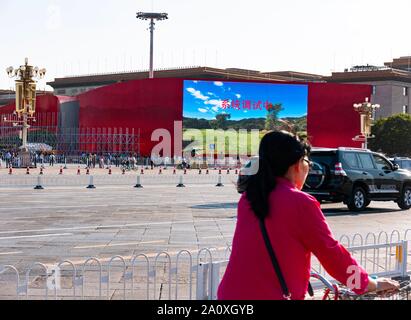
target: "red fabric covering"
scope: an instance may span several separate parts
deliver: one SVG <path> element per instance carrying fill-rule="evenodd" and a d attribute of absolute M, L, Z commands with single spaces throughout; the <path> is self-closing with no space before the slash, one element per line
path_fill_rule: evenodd
<path fill-rule="evenodd" d="M 312 253 L 318 258 L 329 274 L 342 283 L 346 284 L 348 278 L 353 275 L 346 270 L 351 266 L 357 266 L 359 271 L 360 279 L 356 293 L 363 293 L 368 285 L 368 275 L 363 268 L 359 266 L 347 250 L 335 240 L 333 236 L 317 201 L 309 195 L 296 189 L 288 180 L 279 177 L 276 189 L 272 192 L 269 199 L 271 208 L 266 223 L 268 234 L 292 298 L 296 300 L 304 298 L 307 291 L 310 274 L 310 262 Z M 259 223 L 250 206 L 245 194 L 242 195 L 238 207 L 238 218 L 233 241 L 231 257 L 223 279 L 218 290 L 218 298 L 222 300 L 282 300 L 283 296 L 280 285 L 265 245 Z"/>
<path fill-rule="evenodd" d="M 146 80 L 136 80 L 104 87 L 79 95 L 78 98 L 80 102 L 80 116 L 79 123 L 81 128 L 123 128 L 123 133 L 125 133 L 125 128 L 129 128 L 129 133 L 134 128 L 137 135 L 139 127 L 141 131 L 141 153 L 144 155 L 150 155 L 152 148 L 159 142 L 151 142 L 151 135 L 154 130 L 161 128 L 168 130 L 173 138 L 174 132 L 174 121 L 182 121 L 183 83 L 181 79 L 151 79 Z"/>
<path fill-rule="evenodd" d="M 122 128 L 124 133 L 129 129 L 130 134 L 134 128 L 135 135 L 141 128 L 141 155 L 150 155 L 152 149 L 158 142 L 151 142 L 151 135 L 154 130 L 161 128 L 168 130 L 171 135 L 173 147 L 174 127 L 174 121 L 182 121 L 183 89 L 183 79 L 168 78 L 170 79 L 154 79 L 138 80 L 107 86 L 90 91 L 75 97 L 57 97 L 50 95 L 37 96 L 37 113 L 43 113 L 42 117 L 38 115 L 39 120 L 49 123 L 50 114 L 58 112 L 60 103 L 78 99 L 80 104 L 79 128 L 111 128 L 112 130 Z M 321 83 L 308 83 L 308 116 L 307 123 L 309 139 L 313 146 L 328 147 L 337 147 L 342 146 L 361 147 L 361 143 L 352 141 L 353 137 L 360 134 L 360 116 L 353 108 L 353 104 L 362 102 L 371 95 L 372 87 L 368 85 L 356 85 Z M 0 109 L 0 114 L 11 114 L 15 108 L 14 103 Z"/>
<path fill-rule="evenodd" d="M 318 147 L 361 147 L 361 142 L 356 142 L 351 139 L 360 134 L 360 115 L 353 109 L 353 104 L 364 102 L 366 98 L 371 98 L 372 87 L 368 85 L 359 85 L 337 84 L 330 83 L 326 84 L 319 84 L 313 83 L 309 85 L 307 130 L 311 144 Z"/>
<path fill-rule="evenodd" d="M 59 108 L 59 97 L 49 94 L 44 95 L 37 95 L 36 100 L 36 114 L 35 112 L 36 122 L 31 124 L 32 128 L 39 126 L 57 126 L 57 120 Z M 14 102 L 0 108 L 0 115 L 6 115 L 11 116 L 15 110 L 15 102 Z M 10 126 L 10 123 L 1 123 L 5 126 Z M 14 115 L 13 119 L 17 119 Z"/>

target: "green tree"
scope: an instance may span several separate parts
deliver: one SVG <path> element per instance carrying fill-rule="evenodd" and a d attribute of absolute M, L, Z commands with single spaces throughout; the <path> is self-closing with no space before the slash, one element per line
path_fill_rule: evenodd
<path fill-rule="evenodd" d="M 379 151 L 387 154 L 391 156 L 399 155 L 404 156 L 411 156 L 411 115 L 407 114 L 400 114 L 377 120 L 372 128 L 372 134 L 374 138 L 368 140 L 370 148 L 375 151 Z"/>
<path fill-rule="evenodd" d="M 213 129 L 221 129 L 226 130 L 228 125 L 228 121 L 231 117 L 231 115 L 229 114 L 220 114 L 216 115 L 216 120 L 211 121 L 211 123 L 210 124 Z"/>
<path fill-rule="evenodd" d="M 279 113 L 283 110 L 285 110 L 282 108 L 282 104 L 278 103 L 276 104 L 269 104 L 267 110 L 268 111 L 265 124 L 265 130 L 275 130 L 277 126 L 277 122 Z"/>

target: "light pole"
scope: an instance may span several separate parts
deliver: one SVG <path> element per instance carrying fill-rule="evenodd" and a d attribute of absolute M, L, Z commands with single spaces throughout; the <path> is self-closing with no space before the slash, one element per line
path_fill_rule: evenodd
<path fill-rule="evenodd" d="M 372 122 L 375 117 L 375 110 L 381 107 L 379 104 L 371 104 L 366 97 L 365 102 L 353 105 L 354 109 L 360 114 L 361 128 L 361 136 L 357 136 L 352 140 L 357 141 L 364 141 L 363 146 L 366 150 L 368 146 L 367 143 L 367 139 L 372 138 L 371 134 L 371 130 Z"/>
<path fill-rule="evenodd" d="M 154 30 L 155 22 L 153 21 L 160 21 L 168 19 L 168 14 L 166 13 L 148 13 L 138 12 L 136 17 L 138 18 L 136 19 L 146 20 L 150 20 L 150 66 L 149 77 L 150 79 L 154 78 L 153 60 L 154 44 Z"/>
<path fill-rule="evenodd" d="M 25 59 L 25 64 L 16 69 L 12 67 L 7 68 L 6 71 L 10 78 L 16 77 L 16 109 L 15 111 L 18 116 L 18 121 L 12 121 L 14 126 L 21 125 L 22 131 L 22 143 L 20 155 L 22 159 L 21 165 L 24 167 L 30 166 L 30 155 L 27 146 L 27 134 L 30 127 L 28 123 L 29 119 L 35 122 L 34 112 L 35 114 L 36 94 L 36 81 L 32 78 L 42 79 L 45 75 L 47 69 L 35 67 L 28 64 L 28 58 Z"/>

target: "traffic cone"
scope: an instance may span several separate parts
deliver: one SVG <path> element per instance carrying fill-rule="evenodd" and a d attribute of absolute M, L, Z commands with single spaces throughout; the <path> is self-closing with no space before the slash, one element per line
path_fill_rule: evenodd
<path fill-rule="evenodd" d="M 123 167 L 122 172 L 122 174 L 125 175 L 125 169 Z"/>
<path fill-rule="evenodd" d="M 235 172 L 236 175 L 238 175 L 238 169 L 236 169 Z"/>
<path fill-rule="evenodd" d="M 176 169 L 174 167 L 173 171 L 173 175 L 177 174 L 176 173 Z"/>
<path fill-rule="evenodd" d="M 187 174 L 187 170 L 185 168 L 184 170 L 184 174 Z"/>
<path fill-rule="evenodd" d="M 162 174 L 162 169 L 160 167 L 159 172 L 159 174 Z"/>
<path fill-rule="evenodd" d="M 142 167 L 141 171 L 141 175 L 144 175 L 144 169 Z"/>
<path fill-rule="evenodd" d="M 111 175 L 112 174 L 112 170 L 110 166 L 108 174 Z"/>
<path fill-rule="evenodd" d="M 227 169 L 227 174 L 230 174 L 230 169 Z"/>
<path fill-rule="evenodd" d="M 29 167 L 27 167 L 26 174 L 29 175 L 30 174 Z"/>
<path fill-rule="evenodd" d="M 86 175 L 89 175 L 90 173 L 88 166 L 86 170 Z"/>
<path fill-rule="evenodd" d="M 209 174 L 209 170 L 207 168 L 206 173 L 207 174 Z"/>
<path fill-rule="evenodd" d="M 219 175 L 221 175 L 222 171 L 221 173 L 221 169 L 219 169 Z"/>
<path fill-rule="evenodd" d="M 40 175 L 43 175 L 43 168 L 40 168 Z"/>
<path fill-rule="evenodd" d="M 10 166 L 9 171 L 9 175 L 12 175 L 12 166 Z"/>
<path fill-rule="evenodd" d="M 202 170 L 200 168 L 199 170 L 199 175 L 203 174 L 202 173 Z"/>
<path fill-rule="evenodd" d="M 60 167 L 59 174 L 62 175 L 63 173 L 63 169 L 64 168 Z"/>
<path fill-rule="evenodd" d="M 80 170 L 80 166 L 79 168 L 78 166 L 77 175 L 80 175 L 81 174 Z"/>

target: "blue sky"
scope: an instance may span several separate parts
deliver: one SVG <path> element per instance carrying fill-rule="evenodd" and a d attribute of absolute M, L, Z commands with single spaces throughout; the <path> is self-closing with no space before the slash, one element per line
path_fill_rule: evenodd
<path fill-rule="evenodd" d="M 411 0 L 397 0 L 389 2 L 385 0 L 254 0 L 104 0 L 0 0 L 0 24 L 2 47 L 0 55 L 0 89 L 14 88 L 14 82 L 8 79 L 5 69 L 10 66 L 17 67 L 24 62 L 25 56 L 35 65 L 47 68 L 46 81 L 51 81 L 56 77 L 83 74 L 127 71 L 134 70 L 147 70 L 149 65 L 149 42 L 148 21 L 136 20 L 136 12 L 167 12 L 170 19 L 156 24 L 154 62 L 155 68 L 167 68 L 193 66 L 205 66 L 221 68 L 242 68 L 266 72 L 291 70 L 328 75 L 333 71 L 341 71 L 354 65 L 367 64 L 382 65 L 393 58 L 411 54 L 411 46 L 406 37 L 411 9 Z"/>
<path fill-rule="evenodd" d="M 183 111 L 184 117 L 197 118 L 203 118 L 208 120 L 215 119 L 216 114 L 227 113 L 231 115 L 231 120 L 238 120 L 246 118 L 265 118 L 267 114 L 266 105 L 270 103 L 274 104 L 281 103 L 284 110 L 279 114 L 280 118 L 291 117 L 300 117 L 307 114 L 308 85 L 279 84 L 259 83 L 233 82 L 207 81 L 198 81 L 184 80 Z"/>

